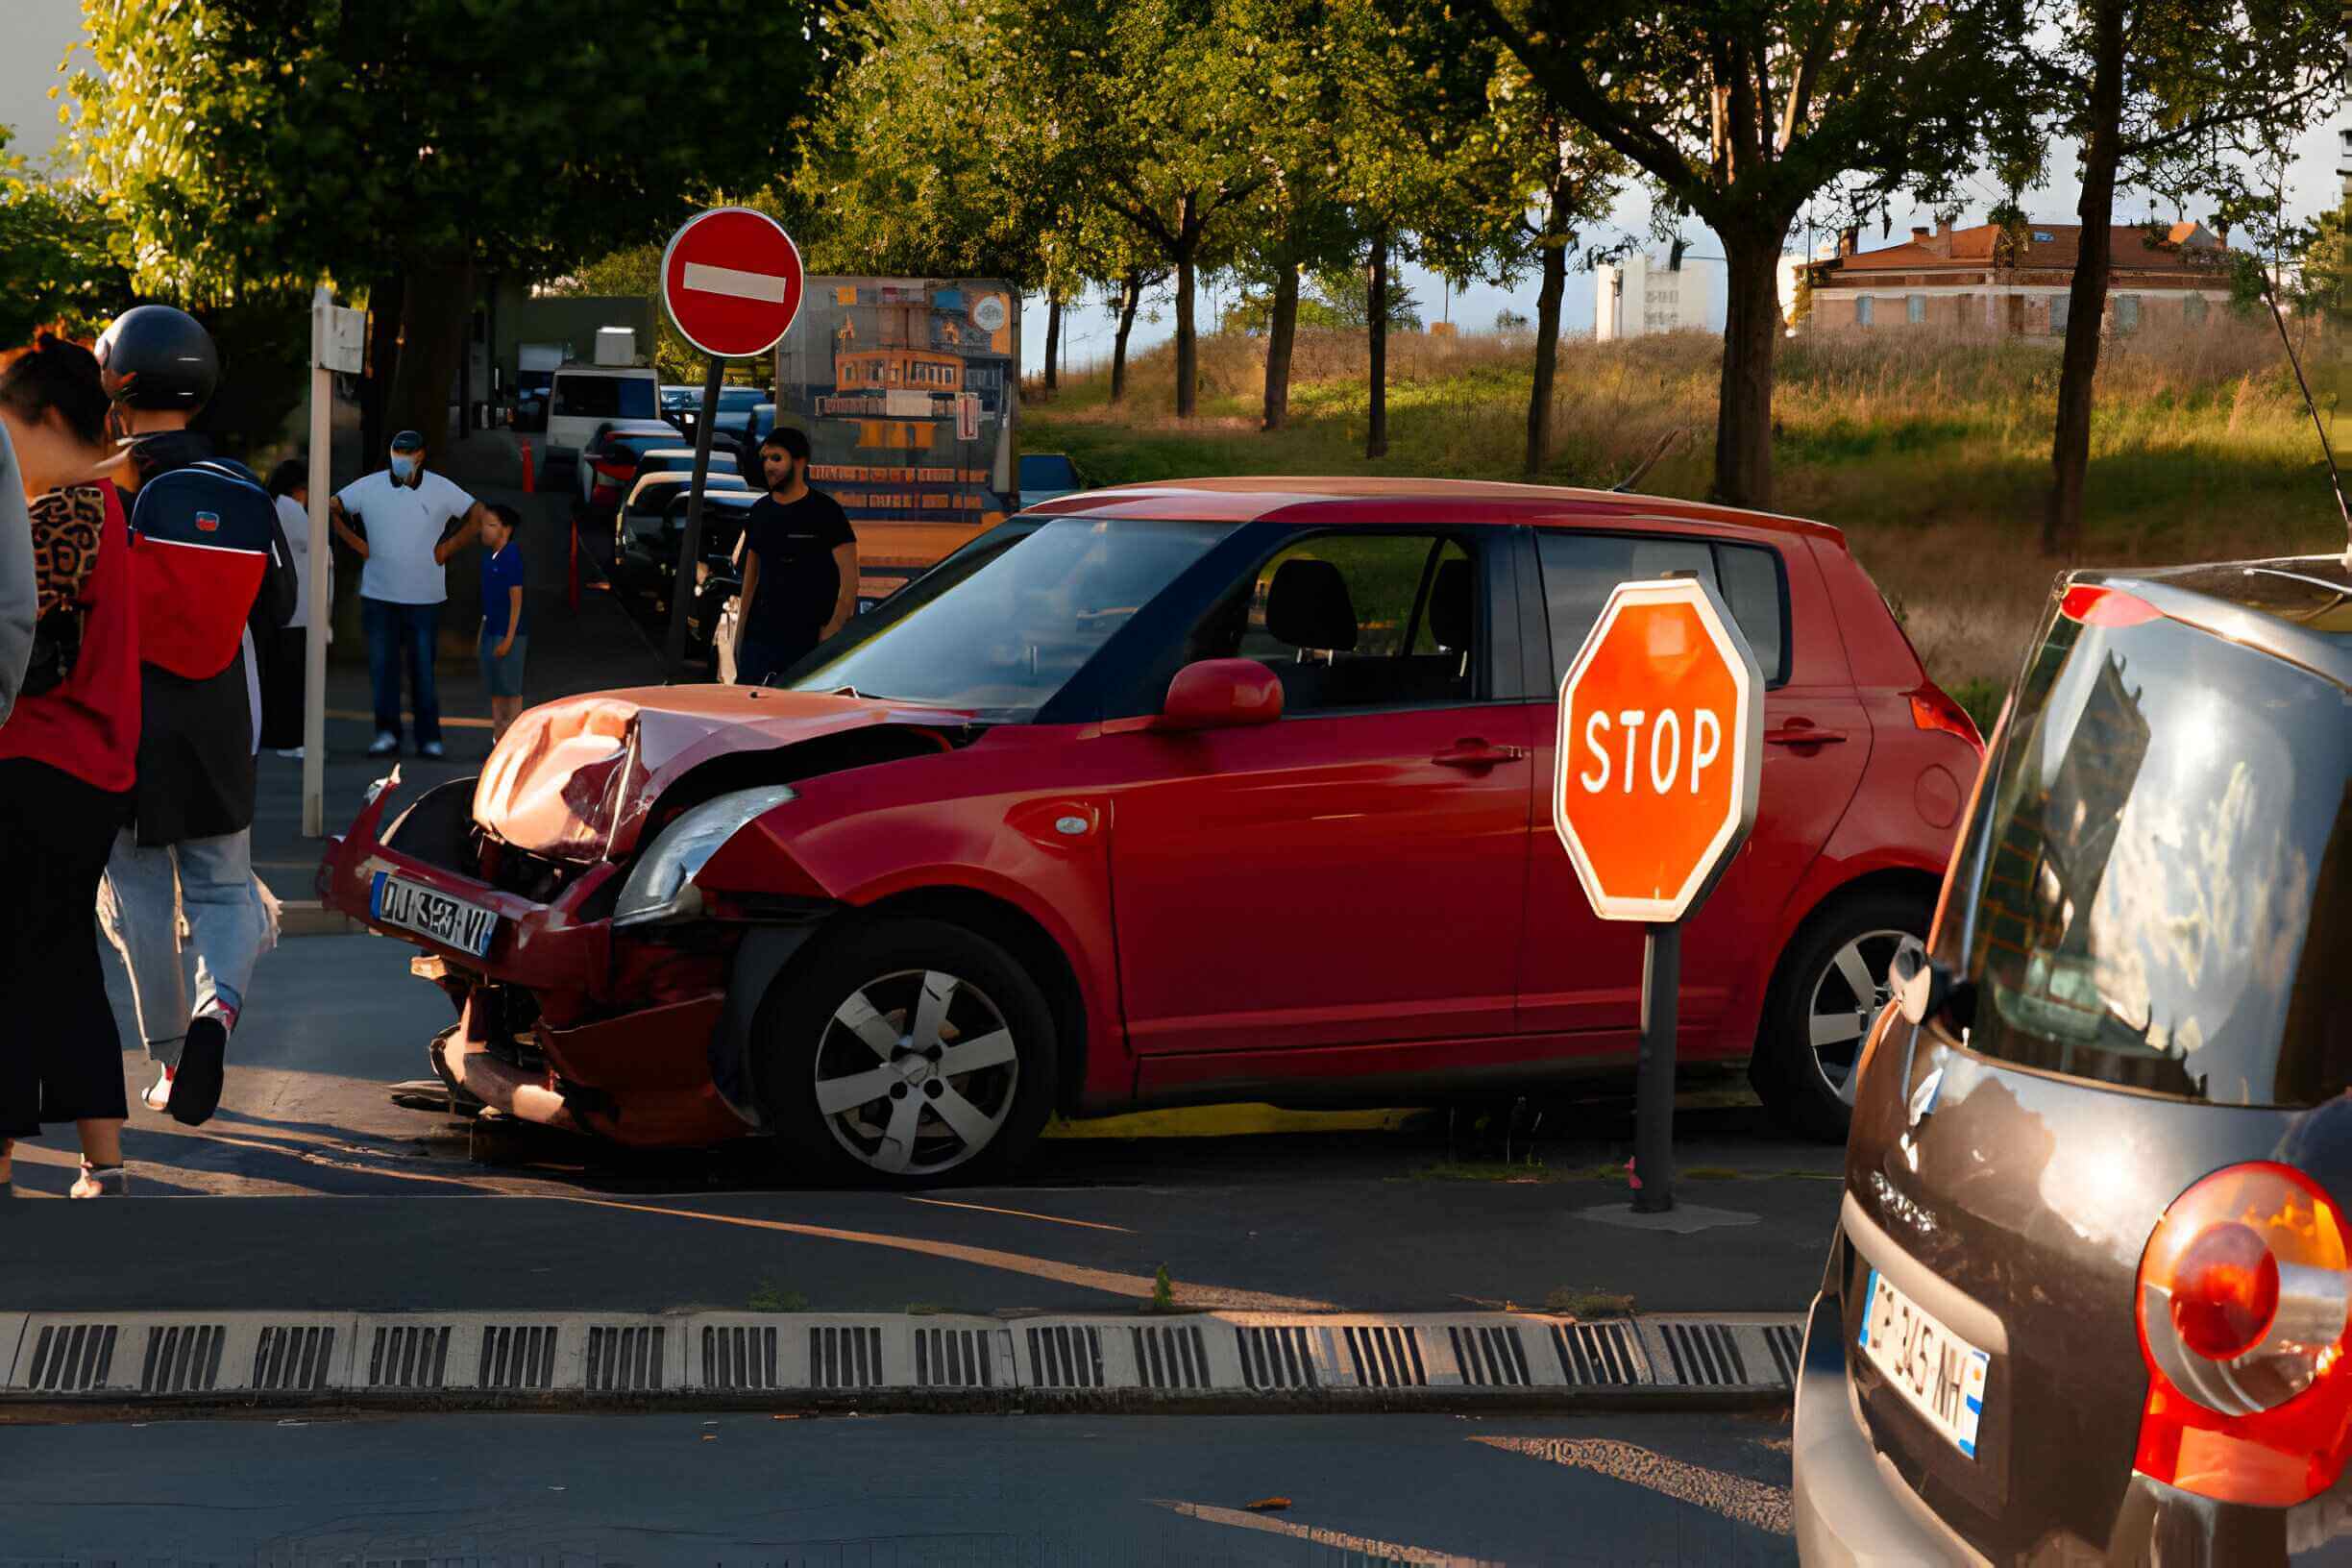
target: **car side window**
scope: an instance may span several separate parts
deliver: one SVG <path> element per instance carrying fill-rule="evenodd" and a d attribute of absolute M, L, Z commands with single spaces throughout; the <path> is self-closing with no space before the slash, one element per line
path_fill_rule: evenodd
<path fill-rule="evenodd" d="M 1786 680 L 1789 640 L 1781 561 L 1770 548 L 1667 535 L 1621 534 L 1538 529 L 1537 548 L 1556 676 L 1566 674 L 1616 584 L 1678 572 L 1695 573 L 1718 590 L 1750 645 L 1769 686 Z"/>
<path fill-rule="evenodd" d="M 1332 532 L 1315 535 L 1277 553 L 1225 597 L 1193 632 L 1187 660 L 1242 656 L 1266 664 L 1283 683 L 1286 716 L 1361 709 L 1456 705 L 1474 701 L 1480 674 L 1477 642 L 1479 583 L 1471 552 L 1457 537 L 1430 534 Z"/>

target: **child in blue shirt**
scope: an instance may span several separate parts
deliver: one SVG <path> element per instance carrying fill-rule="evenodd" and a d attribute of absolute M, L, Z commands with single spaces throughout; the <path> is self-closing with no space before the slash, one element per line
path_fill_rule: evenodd
<path fill-rule="evenodd" d="M 495 746 L 521 712 L 528 617 L 525 607 L 524 564 L 515 537 L 521 519 L 513 507 L 501 503 L 486 505 L 481 536 L 487 554 L 481 573 L 483 617 L 478 648 L 483 682 L 490 698 Z"/>

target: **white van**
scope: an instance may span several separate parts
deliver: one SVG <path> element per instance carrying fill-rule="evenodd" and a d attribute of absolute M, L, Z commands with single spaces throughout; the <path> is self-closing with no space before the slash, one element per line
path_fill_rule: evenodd
<path fill-rule="evenodd" d="M 547 457 L 577 460 L 579 453 L 600 425 L 615 420 L 655 420 L 660 417 L 658 375 L 651 367 L 600 366 L 573 362 L 557 367 L 552 380 L 547 416 Z"/>

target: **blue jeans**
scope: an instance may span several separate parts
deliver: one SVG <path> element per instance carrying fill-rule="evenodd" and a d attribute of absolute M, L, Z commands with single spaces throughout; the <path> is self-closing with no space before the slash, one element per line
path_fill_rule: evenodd
<path fill-rule="evenodd" d="M 275 946 L 278 933 L 276 907 L 251 870 L 250 830 L 170 845 L 140 847 L 134 829 L 123 829 L 116 836 L 96 900 L 100 926 L 122 956 L 130 974 L 136 1020 L 152 1060 L 176 1066 L 191 1016 L 216 1004 L 239 1011 L 258 956 Z M 193 1008 L 190 1003 L 179 929 L 184 914 L 196 956 Z"/>
<path fill-rule="evenodd" d="M 417 743 L 421 746 L 441 740 L 434 665 L 441 604 L 403 604 L 362 597 L 361 605 L 378 732 L 402 735 L 401 673 L 404 661 L 413 694 Z"/>

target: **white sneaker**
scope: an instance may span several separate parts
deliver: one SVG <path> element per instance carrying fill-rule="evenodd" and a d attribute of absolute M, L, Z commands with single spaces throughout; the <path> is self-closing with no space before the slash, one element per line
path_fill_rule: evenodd
<path fill-rule="evenodd" d="M 175 1069 L 168 1066 L 160 1068 L 156 1082 L 142 1094 L 143 1103 L 150 1109 L 159 1113 L 167 1110 L 170 1098 Z"/>
<path fill-rule="evenodd" d="M 427 759 L 442 759 L 445 755 L 445 745 L 439 741 L 431 741 L 421 744 L 420 754 Z"/>
<path fill-rule="evenodd" d="M 127 1170 L 121 1165 L 100 1167 L 91 1165 L 86 1158 L 81 1164 L 79 1177 L 69 1189 L 69 1197 L 75 1199 L 91 1199 L 111 1196 L 127 1196 L 130 1190 Z"/>
<path fill-rule="evenodd" d="M 302 760 L 305 755 L 305 747 L 301 747 L 277 748 L 276 754 L 282 759 L 293 760 Z"/>
<path fill-rule="evenodd" d="M 370 759 L 397 755 L 400 746 L 399 737 L 391 731 L 380 729 L 365 753 Z"/>

